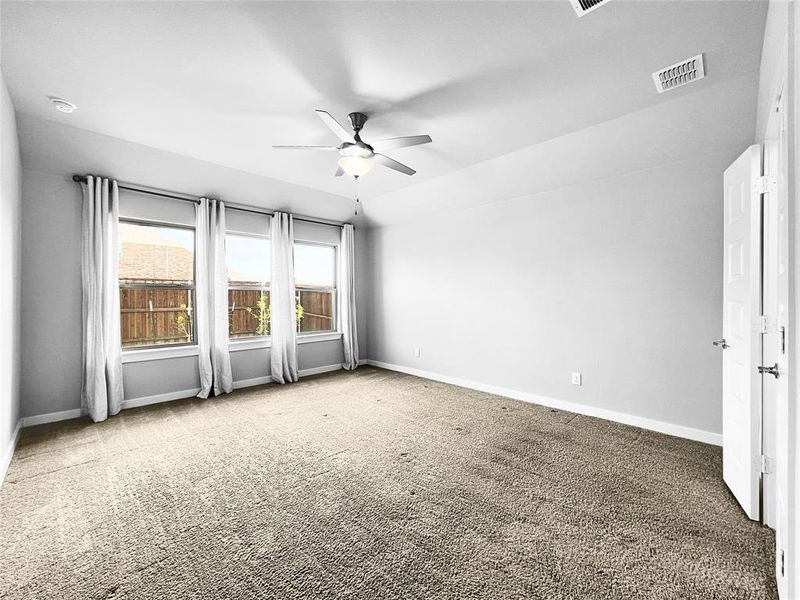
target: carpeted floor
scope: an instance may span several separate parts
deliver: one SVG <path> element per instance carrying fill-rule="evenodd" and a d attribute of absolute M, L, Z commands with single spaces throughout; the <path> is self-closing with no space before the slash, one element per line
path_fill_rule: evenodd
<path fill-rule="evenodd" d="M 747 520 L 721 482 L 721 453 L 718 448 L 365 366 L 353 374 L 343 372 L 306 379 L 295 385 L 251 388 L 214 401 L 189 400 L 130 410 L 98 426 L 79 420 L 24 430 L 0 496 L 0 597 L 34 599 L 322 599 L 702 599 L 775 598 L 773 536 L 769 530 Z"/>

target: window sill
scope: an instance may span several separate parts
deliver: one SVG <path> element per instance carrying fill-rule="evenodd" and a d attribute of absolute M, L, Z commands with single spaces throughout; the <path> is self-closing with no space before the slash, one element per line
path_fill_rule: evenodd
<path fill-rule="evenodd" d="M 188 345 L 186 346 L 175 346 L 160 348 L 152 348 L 123 350 L 122 355 L 122 364 L 131 363 L 194 356 L 198 356 L 199 350 L 198 345 Z"/>
<path fill-rule="evenodd" d="M 237 339 L 229 341 L 229 352 L 235 352 L 247 350 L 271 348 L 271 338 L 266 338 L 244 339 Z M 339 332 L 326 332 L 320 333 L 297 334 L 297 345 L 319 342 L 332 341 L 341 339 L 343 333 Z"/>
<path fill-rule="evenodd" d="M 297 345 L 316 342 L 331 341 L 341 339 L 343 333 L 339 332 L 327 332 L 323 333 L 318 333 L 298 334 L 297 339 Z"/>
<path fill-rule="evenodd" d="M 270 348 L 271 346 L 271 339 L 267 337 L 259 337 L 255 338 L 235 338 L 229 341 L 229 352 L 235 352 L 247 350 Z"/>
<path fill-rule="evenodd" d="M 132 349 L 122 351 L 122 364 L 194 356 L 198 356 L 199 350 L 197 345 L 189 346 L 175 346 L 160 348 Z M 271 339 L 267 337 L 248 339 L 237 339 L 229 341 L 229 352 L 235 352 L 258 349 L 271 348 Z M 297 345 L 338 340 L 342 338 L 342 332 L 327 332 L 321 333 L 297 334 Z"/>

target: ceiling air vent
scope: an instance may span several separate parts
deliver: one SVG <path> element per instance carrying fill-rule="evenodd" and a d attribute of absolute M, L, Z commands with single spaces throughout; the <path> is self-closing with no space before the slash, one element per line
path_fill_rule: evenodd
<path fill-rule="evenodd" d="M 660 70 L 652 74 L 653 79 L 658 93 L 662 93 L 669 90 L 679 87 L 700 79 L 704 78 L 705 74 L 704 72 L 703 55 L 701 54 Z"/>
<path fill-rule="evenodd" d="M 597 8 L 602 5 L 606 4 L 611 0 L 569 0 L 574 9 L 579 17 Z"/>

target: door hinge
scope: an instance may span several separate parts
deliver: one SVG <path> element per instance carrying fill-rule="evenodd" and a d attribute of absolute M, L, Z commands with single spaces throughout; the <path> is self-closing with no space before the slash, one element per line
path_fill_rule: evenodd
<path fill-rule="evenodd" d="M 780 331 L 780 342 L 781 354 L 786 354 L 786 328 L 785 326 L 781 326 Z"/>
<path fill-rule="evenodd" d="M 785 553 L 783 549 L 781 549 L 780 554 L 780 569 L 781 577 L 785 577 Z"/>
<path fill-rule="evenodd" d="M 765 455 L 761 455 L 760 460 L 760 472 L 763 474 L 772 474 L 772 461 L 769 457 Z"/>
<path fill-rule="evenodd" d="M 759 315 L 757 323 L 757 333 L 765 334 L 769 332 L 768 322 L 768 318 L 764 315 Z"/>
<path fill-rule="evenodd" d="M 766 175 L 755 178 L 753 182 L 753 192 L 757 194 L 774 193 L 777 189 L 777 181 L 775 176 L 770 175 Z"/>

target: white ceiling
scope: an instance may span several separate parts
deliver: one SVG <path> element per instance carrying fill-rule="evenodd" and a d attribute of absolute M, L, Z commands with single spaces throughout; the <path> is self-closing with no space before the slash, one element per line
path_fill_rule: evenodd
<path fill-rule="evenodd" d="M 504 202 L 525 198 L 534 203 L 539 193 L 576 186 L 589 190 L 594 182 L 641 171 L 667 167 L 675 180 L 675 194 L 684 194 L 681 172 L 689 165 L 708 164 L 707 157 L 719 157 L 723 165 L 729 164 L 753 142 L 758 74 L 751 73 L 704 88 L 697 93 L 674 97 L 668 101 L 471 166 L 364 202 L 365 212 L 371 225 L 383 225 L 407 219 L 429 218 L 436 214 L 468 210 L 482 205 L 495 204 L 501 211 Z M 719 201 L 722 202 L 722 170 L 715 171 L 719 187 Z"/>
<path fill-rule="evenodd" d="M 85 2 L 2 2 L 2 70 L 18 112 L 350 198 L 354 182 L 333 176 L 336 155 L 272 150 L 271 144 L 336 144 L 336 140 L 315 116 L 314 108 L 325 108 L 344 123 L 348 112 L 359 110 L 370 114 L 363 139 L 429 133 L 434 144 L 391 151 L 390 155 L 418 170 L 413 178 L 378 167 L 359 183 L 363 196 L 373 198 L 636 111 L 698 91 L 758 70 L 766 9 L 766 2 L 672 2 L 615 0 L 579 20 L 567 0 L 548 2 L 331 2 L 327 3 Z M 705 54 L 707 79 L 659 96 L 649 76 L 656 69 L 701 52 Z M 72 116 L 55 112 L 46 98 L 58 94 L 80 106 Z"/>

